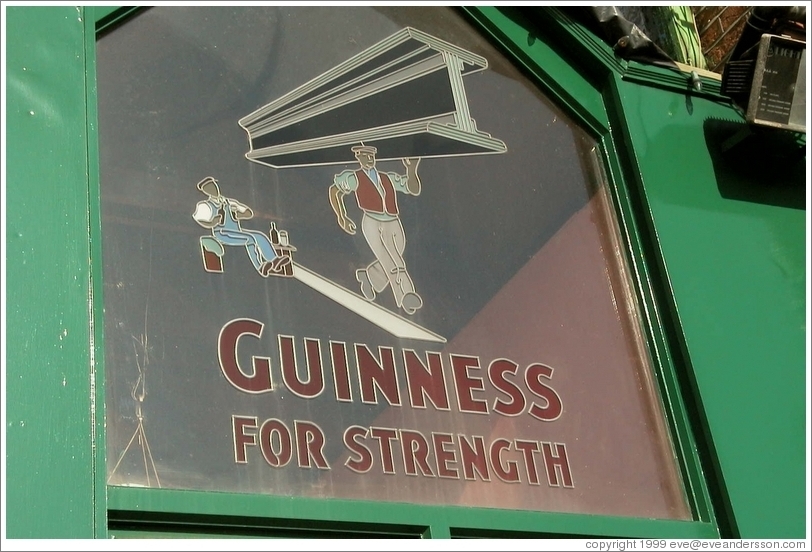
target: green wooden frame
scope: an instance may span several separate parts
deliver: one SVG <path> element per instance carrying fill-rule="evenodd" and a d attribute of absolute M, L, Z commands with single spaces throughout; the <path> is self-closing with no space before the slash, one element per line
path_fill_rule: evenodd
<path fill-rule="evenodd" d="M 82 10 L 75 7 L 5 7 L 7 80 L 6 179 L 7 184 L 6 257 L 8 300 L 4 306 L 10 324 L 4 324 L 6 356 L 4 368 L 6 488 L 4 511 L 8 538 L 83 538 L 106 533 L 104 484 L 96 469 L 103 446 L 103 415 L 92 391 L 101 373 L 94 361 L 98 357 L 89 346 L 93 339 L 91 290 L 97 286 L 91 260 L 96 251 L 88 238 L 94 204 L 98 204 L 98 187 L 90 185 L 88 176 L 93 173 L 88 137 L 96 131 L 88 126 L 87 77 L 93 50 L 87 48 L 88 29 L 93 29 Z"/>

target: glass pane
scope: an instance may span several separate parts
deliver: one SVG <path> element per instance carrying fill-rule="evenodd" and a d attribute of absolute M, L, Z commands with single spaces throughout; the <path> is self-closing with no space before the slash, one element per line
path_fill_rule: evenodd
<path fill-rule="evenodd" d="M 139 486 L 683 519 L 690 518 L 624 269 L 595 143 L 452 9 L 436 7 L 163 7 L 150 9 L 98 40 L 98 65 L 103 231 L 108 475 L 110 485 Z"/>

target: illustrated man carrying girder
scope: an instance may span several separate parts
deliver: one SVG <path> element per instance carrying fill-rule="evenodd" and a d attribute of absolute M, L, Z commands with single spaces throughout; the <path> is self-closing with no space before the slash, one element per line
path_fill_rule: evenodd
<path fill-rule="evenodd" d="M 354 191 L 359 208 L 363 211 L 361 226 L 363 236 L 377 259 L 366 267 L 356 271 L 356 278 L 360 285 L 361 293 L 369 302 L 390 285 L 397 305 L 410 315 L 423 305 L 420 295 L 416 293 L 403 256 L 406 242 L 405 234 L 399 216 L 396 193 L 400 192 L 416 196 L 421 193 L 421 184 L 417 172 L 419 158 L 401 160 L 406 168 L 406 175 L 390 172 L 379 171 L 375 168 L 377 147 L 361 144 L 351 148 L 360 165 L 360 169 L 344 171 L 334 176 L 334 182 L 329 189 L 329 199 L 339 225 L 344 231 L 351 235 L 356 234 L 356 225 L 347 215 L 343 197 Z"/>

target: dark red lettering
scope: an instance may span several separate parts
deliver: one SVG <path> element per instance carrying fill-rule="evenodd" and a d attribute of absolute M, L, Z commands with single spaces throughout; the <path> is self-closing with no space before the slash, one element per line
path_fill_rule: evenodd
<path fill-rule="evenodd" d="M 351 452 L 356 454 L 358 458 L 350 457 L 345 462 L 345 466 L 357 473 L 365 473 L 369 471 L 373 464 L 373 458 L 369 449 L 363 444 L 358 441 L 358 438 L 365 438 L 368 433 L 367 429 L 359 426 L 349 426 L 344 433 L 344 441 L 345 445 Z"/>
<path fill-rule="evenodd" d="M 256 446 L 256 436 L 254 433 L 248 434 L 244 433 L 246 428 L 257 429 L 257 417 L 232 416 L 233 435 L 234 441 L 235 463 L 247 463 L 246 445 Z"/>
<path fill-rule="evenodd" d="M 247 319 L 236 319 L 229 322 L 221 329 L 218 340 L 218 355 L 221 370 L 229 383 L 238 389 L 250 393 L 261 393 L 273 390 L 270 368 L 270 358 L 252 356 L 253 375 L 246 375 L 240 368 L 237 359 L 237 345 L 240 337 L 247 334 L 258 338 L 262 335 L 263 324 L 255 320 Z"/>
<path fill-rule="evenodd" d="M 386 398 L 390 405 L 400 406 L 400 401 L 393 349 L 386 347 L 379 347 L 381 358 L 380 364 L 365 345 L 356 344 L 355 349 L 358 362 L 359 380 L 362 402 L 378 404 L 376 388 L 380 390 Z"/>
<path fill-rule="evenodd" d="M 475 480 L 475 472 L 479 474 L 480 479 L 484 481 L 490 481 L 490 477 L 487 462 L 483 437 L 479 436 L 472 437 L 474 444 L 471 444 L 464 435 L 458 434 L 458 440 L 463 471 L 464 478 L 467 480 Z"/>
<path fill-rule="evenodd" d="M 352 401 L 352 399 L 346 353 L 346 345 L 342 342 L 334 342 L 330 342 L 336 399 L 339 401 Z"/>
<path fill-rule="evenodd" d="M 316 425 L 310 422 L 296 420 L 294 422 L 297 445 L 297 454 L 298 464 L 300 468 L 311 467 L 311 458 L 319 469 L 330 469 L 328 464 L 323 454 L 323 449 L 325 442 L 325 438 L 321 429 Z"/>
<path fill-rule="evenodd" d="M 308 338 L 304 339 L 308 372 L 308 378 L 306 382 L 302 382 L 299 378 L 294 347 L 294 341 L 292 337 L 279 335 L 278 337 L 283 381 L 290 391 L 303 398 L 312 398 L 317 396 L 324 390 L 324 383 L 322 370 L 320 349 L 318 340 Z"/>
<path fill-rule="evenodd" d="M 513 383 L 505 378 L 505 372 L 515 375 L 518 369 L 518 364 L 506 359 L 496 359 L 490 365 L 488 371 L 489 378 L 493 386 L 499 391 L 511 398 L 510 402 L 506 402 L 499 398 L 495 399 L 492 410 L 506 416 L 515 416 L 522 413 L 526 405 L 526 401 L 524 396 L 520 389 Z"/>
<path fill-rule="evenodd" d="M 480 391 L 484 390 L 483 378 L 469 376 L 468 371 L 469 368 L 480 369 L 478 358 L 451 354 L 451 360 L 456 385 L 459 408 L 461 412 L 482 413 L 488 413 L 487 401 L 480 399 L 474 399 L 472 393 L 474 390 Z"/>
<path fill-rule="evenodd" d="M 448 463 L 456 463 L 455 449 L 448 450 L 445 445 L 451 445 L 453 448 L 453 438 L 452 434 L 435 433 L 432 436 L 437 466 L 437 472 L 440 477 L 459 479 L 459 474 L 457 469 L 448 467 Z"/>
<path fill-rule="evenodd" d="M 555 390 L 541 382 L 540 378 L 551 379 L 553 372 L 553 368 L 542 364 L 533 364 L 528 367 L 525 374 L 526 383 L 531 392 L 545 400 L 546 406 L 538 406 L 534 401 L 527 412 L 532 416 L 543 421 L 552 421 L 557 419 L 561 414 L 563 410 L 562 402 Z"/>
<path fill-rule="evenodd" d="M 557 455 L 553 453 L 552 444 L 548 442 L 542 442 L 542 448 L 548 480 L 548 485 L 552 487 L 556 487 L 560 486 L 558 479 L 559 472 L 560 473 L 562 481 L 564 487 L 570 488 L 574 488 L 574 485 L 566 451 L 566 446 L 562 443 L 555 443 Z"/>
<path fill-rule="evenodd" d="M 499 438 L 495 440 L 491 445 L 490 450 L 490 454 L 491 464 L 498 477 L 504 481 L 510 483 L 516 483 L 520 482 L 517 463 L 514 461 L 508 461 L 503 464 L 502 459 L 502 451 L 511 449 L 511 444 L 508 440 Z"/>
<path fill-rule="evenodd" d="M 438 353 L 426 352 L 428 367 L 425 366 L 415 352 L 411 350 L 403 350 L 405 370 L 407 378 L 410 400 L 413 407 L 426 408 L 425 398 L 429 399 L 435 409 L 450 410 L 444 376 L 441 355 Z"/>
<path fill-rule="evenodd" d="M 393 455 L 391 445 L 391 441 L 397 438 L 396 437 L 397 433 L 395 429 L 372 427 L 370 431 L 371 436 L 379 441 L 379 447 L 381 454 L 383 472 L 387 474 L 395 474 L 393 459 Z"/>
<path fill-rule="evenodd" d="M 292 457 L 292 448 L 291 435 L 287 426 L 281 421 L 277 419 L 268 419 L 262 425 L 260 432 L 260 446 L 264 457 L 267 463 L 273 467 L 282 467 L 288 464 Z"/>
<path fill-rule="evenodd" d="M 416 467 L 419 467 L 423 476 L 434 476 L 427 460 L 429 452 L 429 447 L 426 439 L 419 431 L 401 430 L 401 444 L 404 460 L 405 471 L 407 475 L 417 475 Z"/>
<path fill-rule="evenodd" d="M 534 453 L 539 451 L 538 443 L 534 441 L 525 441 L 516 439 L 514 442 L 516 449 L 521 451 L 523 455 L 529 482 L 530 484 L 539 485 L 539 478 L 535 464 Z"/>

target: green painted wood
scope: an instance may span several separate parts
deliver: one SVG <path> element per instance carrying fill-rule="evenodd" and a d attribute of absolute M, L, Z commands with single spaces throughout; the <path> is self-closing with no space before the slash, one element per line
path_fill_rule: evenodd
<path fill-rule="evenodd" d="M 88 212 L 91 268 L 90 272 L 91 324 L 90 328 L 91 374 L 91 423 L 94 430 L 94 460 L 97 467 L 95 475 L 95 514 L 97 520 L 94 537 L 107 539 L 106 470 L 105 402 L 105 391 L 103 316 L 104 311 L 101 215 L 98 120 L 98 101 L 96 73 L 96 18 L 101 7 L 84 7 L 85 36 L 85 69 L 88 76 L 86 90 L 86 117 L 88 160 Z"/>
<path fill-rule="evenodd" d="M 618 148 L 615 143 L 624 144 L 626 137 L 620 133 L 605 137 L 602 144 L 607 167 L 607 178 L 616 211 L 627 262 L 630 267 L 641 315 L 644 321 L 647 344 L 657 382 L 684 488 L 694 519 L 704 522 L 717 523 L 708 486 L 702 467 L 702 459 L 686 399 L 689 387 L 679 380 L 676 367 L 680 359 L 669 337 L 670 319 L 660 304 L 663 293 L 658 283 L 661 278 L 655 261 L 658 251 L 652 248 L 651 233 L 644 217 L 640 217 L 640 208 L 634 192 L 637 172 L 624 177 L 624 166 L 628 161 L 628 150 L 623 147 Z"/>
<path fill-rule="evenodd" d="M 723 155 L 723 142 L 742 120 L 727 103 L 618 81 L 616 94 L 622 114 L 623 136 L 632 153 L 635 170 L 640 174 L 641 212 L 645 213 L 656 241 L 675 317 L 681 331 L 677 335 L 684 353 L 684 371 L 697 392 L 697 415 L 710 447 L 711 468 L 722 486 L 720 510 L 730 515 L 730 530 L 742 538 L 803 538 L 806 524 L 806 460 L 805 309 L 806 295 L 804 158 L 792 166 L 777 164 L 766 174 L 756 170 L 769 160 L 757 161 L 759 150 L 734 149 Z"/>
<path fill-rule="evenodd" d="M 696 75 L 701 88 L 696 89 L 693 84 L 693 76 L 691 72 L 652 66 L 633 61 L 630 61 L 622 74 L 624 80 L 646 86 L 655 86 L 666 89 L 678 94 L 689 94 L 694 97 L 701 97 L 726 104 L 731 101 L 721 94 L 721 78 L 712 78 L 706 73 Z"/>
<path fill-rule="evenodd" d="M 393 526 L 389 530 L 443 538 L 446 530 L 451 537 L 484 535 L 500 536 L 522 535 L 587 538 L 591 535 L 614 537 L 687 538 L 714 538 L 719 536 L 714 525 L 707 523 L 539 512 L 422 505 L 412 504 L 320 499 L 157 489 L 110 487 L 108 491 L 108 504 L 112 518 L 134 520 L 147 517 L 154 523 L 156 513 L 168 524 L 177 515 L 218 516 L 219 522 L 231 527 L 237 526 L 294 527 L 304 524 L 315 529 L 335 528 L 337 522 L 346 530 L 368 530 L 372 527 Z"/>
<path fill-rule="evenodd" d="M 85 31 L 81 8 L 63 7 L 8 7 L 6 14 L 6 229 L 6 398 L 6 525 L 8 538 L 91 538 L 94 534 L 94 464 L 91 407 L 88 211 L 88 161 L 85 104 Z"/>
<path fill-rule="evenodd" d="M 101 6 L 90 6 L 85 8 L 88 14 L 88 17 L 94 24 L 96 32 L 105 32 L 133 15 L 137 12 L 147 8 L 143 7 Z"/>

